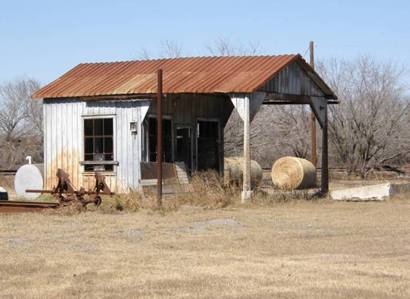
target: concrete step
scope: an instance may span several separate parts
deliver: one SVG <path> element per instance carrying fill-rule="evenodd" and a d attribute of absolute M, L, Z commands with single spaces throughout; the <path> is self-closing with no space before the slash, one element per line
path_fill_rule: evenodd
<path fill-rule="evenodd" d="M 334 190 L 330 192 L 331 199 L 337 200 L 360 201 L 366 201 L 377 200 L 379 201 L 387 199 L 395 195 L 410 192 L 410 183 L 391 183 L 389 182 L 387 183 L 349 188 Z"/>
<path fill-rule="evenodd" d="M 181 185 L 184 184 L 189 184 L 189 178 L 186 169 L 186 167 L 184 162 L 175 162 L 175 166 L 178 179 Z"/>

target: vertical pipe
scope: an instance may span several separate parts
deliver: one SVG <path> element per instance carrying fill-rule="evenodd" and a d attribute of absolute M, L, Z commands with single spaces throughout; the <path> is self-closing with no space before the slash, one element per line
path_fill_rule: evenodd
<path fill-rule="evenodd" d="M 244 125 L 244 152 L 243 175 L 243 184 L 242 199 L 242 203 L 251 198 L 251 186 L 250 179 L 251 175 L 250 174 L 251 167 L 250 138 L 250 97 L 245 95 L 244 100 L 244 119 L 243 117 Z"/>
<path fill-rule="evenodd" d="M 322 195 L 326 195 L 328 193 L 329 189 L 329 184 L 328 163 L 328 107 L 327 103 L 325 103 L 324 108 L 324 121 L 322 131 L 322 155 L 321 176 L 321 191 Z"/>
<path fill-rule="evenodd" d="M 163 90 L 162 92 L 163 77 L 163 73 L 161 68 L 157 72 L 157 158 L 156 156 L 157 164 L 157 201 L 158 207 L 162 207 L 162 163 L 163 149 L 162 147 L 163 137 L 162 122 L 163 124 L 162 106 Z"/>
<path fill-rule="evenodd" d="M 312 163 L 316 168 L 317 164 L 317 146 L 316 125 L 316 119 L 315 115 L 313 111 L 311 111 L 310 117 L 310 121 L 311 141 L 311 161 Z M 310 41 L 309 45 L 310 55 L 310 65 L 313 69 L 315 68 L 314 59 L 314 42 Z"/>

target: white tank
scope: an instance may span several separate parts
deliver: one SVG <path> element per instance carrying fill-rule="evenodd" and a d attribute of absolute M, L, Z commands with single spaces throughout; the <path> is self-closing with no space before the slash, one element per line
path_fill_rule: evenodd
<path fill-rule="evenodd" d="M 22 197 L 26 199 L 35 199 L 40 196 L 40 193 L 27 193 L 26 190 L 29 189 L 43 189 L 43 164 L 31 164 L 31 156 L 28 164 L 24 165 L 19 168 L 15 176 L 14 185 L 17 198 L 18 197 Z"/>

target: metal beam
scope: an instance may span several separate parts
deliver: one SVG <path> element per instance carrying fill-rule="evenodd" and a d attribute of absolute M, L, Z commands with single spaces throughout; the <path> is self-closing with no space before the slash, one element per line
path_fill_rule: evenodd
<path fill-rule="evenodd" d="M 274 104 L 280 102 L 284 102 L 298 104 L 310 104 L 310 98 L 309 96 L 301 95 L 283 94 L 277 93 L 267 93 L 265 97 L 263 104 Z"/>
<path fill-rule="evenodd" d="M 310 103 L 312 110 L 314 113 L 321 127 L 322 128 L 323 128 L 325 120 L 325 117 L 327 117 L 327 100 L 323 98 L 319 97 L 312 97 Z"/>

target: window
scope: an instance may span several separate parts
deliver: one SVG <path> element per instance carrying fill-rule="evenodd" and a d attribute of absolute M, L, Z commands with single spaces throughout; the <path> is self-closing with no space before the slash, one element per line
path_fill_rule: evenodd
<path fill-rule="evenodd" d="M 84 161 L 96 161 L 100 162 L 107 161 L 113 161 L 113 118 L 97 118 L 93 119 L 84 119 Z M 96 164 L 88 163 L 85 166 L 85 171 L 113 171 L 113 164 L 107 164 L 101 163 Z"/>

